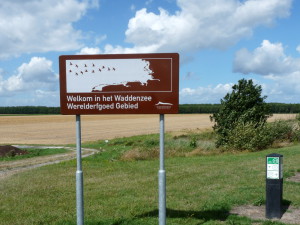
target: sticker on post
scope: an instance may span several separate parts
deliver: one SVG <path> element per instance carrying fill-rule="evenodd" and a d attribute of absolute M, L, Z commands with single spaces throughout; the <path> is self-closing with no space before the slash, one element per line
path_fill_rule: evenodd
<path fill-rule="evenodd" d="M 267 179 L 279 179 L 279 172 L 277 171 L 267 171 Z"/>
<path fill-rule="evenodd" d="M 279 165 L 279 157 L 267 157 L 267 179 L 279 179 L 280 173 L 279 168 L 280 170 Z"/>

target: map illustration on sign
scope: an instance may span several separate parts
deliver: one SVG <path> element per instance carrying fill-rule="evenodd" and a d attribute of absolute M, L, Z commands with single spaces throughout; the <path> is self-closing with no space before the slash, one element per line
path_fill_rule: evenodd
<path fill-rule="evenodd" d="M 143 59 L 121 59 L 117 60 L 108 59 L 104 60 L 67 60 L 66 63 L 67 85 L 67 93 L 79 93 L 102 92 L 105 87 L 112 86 L 121 85 L 128 88 L 130 83 L 138 83 L 143 86 L 147 86 L 150 81 L 155 81 L 160 82 L 160 79 L 155 79 L 153 75 L 154 72 L 150 69 L 150 61 Z"/>
<path fill-rule="evenodd" d="M 179 87 L 179 55 L 176 53 L 150 53 L 148 54 L 128 54 L 96 55 L 68 55 L 60 56 L 59 60 L 60 64 L 60 91 L 61 110 L 62 114 L 115 114 L 119 113 L 124 114 L 136 114 L 140 113 L 153 114 L 178 113 Z"/>

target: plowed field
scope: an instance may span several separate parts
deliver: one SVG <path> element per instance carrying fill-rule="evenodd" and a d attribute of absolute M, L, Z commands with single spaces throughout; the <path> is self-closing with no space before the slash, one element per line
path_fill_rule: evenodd
<path fill-rule="evenodd" d="M 45 144 L 49 145 L 70 144 L 76 142 L 76 120 L 75 116 L 57 115 L 42 115 L 38 116 L 0 116 L 0 144 Z M 117 137 L 122 137 L 142 134 L 159 133 L 159 115 L 83 115 L 81 118 L 81 128 L 82 142 L 97 140 L 111 139 Z M 176 114 L 174 115 L 165 115 L 165 127 L 166 131 L 179 131 L 187 129 L 203 129 L 212 127 L 208 114 Z M 275 114 L 271 120 L 278 119 L 285 119 L 294 118 L 296 114 Z"/>

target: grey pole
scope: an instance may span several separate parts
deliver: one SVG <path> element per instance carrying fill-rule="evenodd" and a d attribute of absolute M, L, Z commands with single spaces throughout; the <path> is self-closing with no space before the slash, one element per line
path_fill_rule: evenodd
<path fill-rule="evenodd" d="M 84 223 L 84 210 L 83 191 L 83 177 L 81 157 L 81 124 L 80 115 L 76 115 L 76 142 L 77 158 L 77 162 L 76 181 L 76 198 L 77 218 L 77 225 L 83 225 Z"/>
<path fill-rule="evenodd" d="M 164 153 L 164 114 L 160 114 L 160 168 L 158 173 L 159 181 L 159 225 L 165 225 L 166 223 L 166 174 L 165 170 Z"/>

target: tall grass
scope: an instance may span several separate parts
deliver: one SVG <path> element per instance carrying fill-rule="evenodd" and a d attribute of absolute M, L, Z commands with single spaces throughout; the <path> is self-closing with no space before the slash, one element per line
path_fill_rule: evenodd
<path fill-rule="evenodd" d="M 82 145 L 85 147 L 94 148 L 104 150 L 104 152 L 96 156 L 99 157 L 104 158 L 107 160 L 125 160 L 123 161 L 142 160 L 157 159 L 159 156 L 159 134 L 152 134 L 150 135 L 142 135 L 130 137 L 118 138 L 113 140 L 107 141 L 100 140 L 95 142 L 89 142 Z M 173 133 L 167 133 L 165 137 L 165 151 L 166 157 L 190 156 L 193 155 L 210 155 L 217 154 L 221 151 L 215 148 L 214 140 L 215 134 L 210 130 L 205 131 L 201 130 L 191 131 L 188 130 L 179 134 Z"/>

